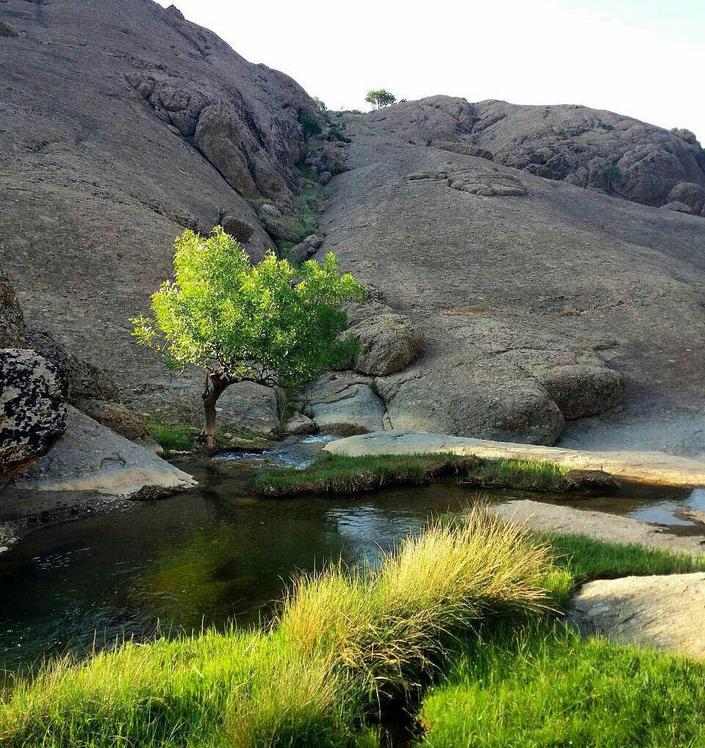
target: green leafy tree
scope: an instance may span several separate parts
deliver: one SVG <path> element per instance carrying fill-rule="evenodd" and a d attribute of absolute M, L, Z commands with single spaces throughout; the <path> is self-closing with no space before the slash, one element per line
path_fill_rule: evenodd
<path fill-rule="evenodd" d="M 390 92 L 384 89 L 379 89 L 377 90 L 369 90 L 365 98 L 365 101 L 373 105 L 378 109 L 396 103 L 396 97 Z"/>
<path fill-rule="evenodd" d="M 206 418 L 202 436 L 211 450 L 215 445 L 216 402 L 224 390 L 233 383 L 248 381 L 271 387 L 299 385 L 330 369 L 346 364 L 355 353 L 356 343 L 352 336 L 341 336 L 347 327 L 347 315 L 340 307 L 344 302 L 364 299 L 364 289 L 349 273 L 341 274 L 336 256 L 329 252 L 323 262 L 308 260 L 298 269 L 269 252 L 261 262 L 253 265 L 241 245 L 217 226 L 206 239 L 188 230 L 174 241 L 174 279 L 164 282 L 151 299 L 152 318 L 141 316 L 133 320 L 133 334 L 139 342 L 164 354 L 171 369 L 182 370 L 190 364 L 206 369 L 206 382 L 202 397 Z"/>

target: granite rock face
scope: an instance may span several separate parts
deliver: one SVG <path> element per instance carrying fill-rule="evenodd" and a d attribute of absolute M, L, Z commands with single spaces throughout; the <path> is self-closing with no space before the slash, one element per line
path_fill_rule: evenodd
<path fill-rule="evenodd" d="M 23 315 L 16 297 L 15 292 L 6 276 L 5 277 L 0 269 L 0 321 L 0 348 L 14 348 L 23 347 L 26 343 L 26 332 Z"/>
<path fill-rule="evenodd" d="M 387 352 L 360 366 L 377 380 L 351 383 L 346 397 L 310 395 L 321 419 L 353 429 L 417 428 L 549 444 L 575 428 L 576 419 L 600 413 L 614 419 L 683 411 L 686 418 L 705 410 L 704 310 L 705 164 L 698 139 L 686 129 L 667 131 L 618 114 L 573 106 L 529 107 L 440 96 L 394 105 L 370 114 L 329 113 L 338 136 L 311 142 L 310 122 L 324 121 L 312 99 L 288 76 L 244 60 L 217 36 L 150 0 L 66 0 L 43 4 L 5 0 L 1 13 L 18 33 L 0 43 L 3 225 L 3 264 L 31 328 L 37 324 L 87 367 L 82 375 L 72 363 L 71 391 L 161 420 L 201 421 L 201 373 L 169 374 L 155 354 L 138 347 L 131 337 L 129 319 L 147 310 L 150 296 L 171 270 L 172 241 L 185 227 L 204 232 L 221 222 L 257 260 L 276 238 L 290 242 L 301 164 L 326 184 L 320 247 L 296 236 L 295 260 L 330 251 L 367 286 L 378 303 L 354 322 L 383 313 L 403 316 L 425 345 L 402 363 L 380 364 Z M 219 404 L 221 425 L 267 431 L 276 421 L 270 393 L 231 391 Z M 88 392 L 103 371 L 120 391 L 104 400 Z"/>
<path fill-rule="evenodd" d="M 523 106 L 495 100 L 472 103 L 458 97 L 433 96 L 418 101 L 404 102 L 371 114 L 369 118 L 377 127 L 411 143 L 488 159 L 553 180 L 563 180 L 581 187 L 595 189 L 641 203 L 658 206 L 677 201 L 691 205 L 691 201 L 668 196 L 676 186 L 682 184 L 705 188 L 705 155 L 695 135 L 686 129 L 667 130 L 615 113 L 575 105 Z M 693 214 L 703 215 L 700 198 L 694 198 Z"/>
<path fill-rule="evenodd" d="M 359 348 L 354 364 L 355 370 L 363 374 L 375 376 L 383 376 L 396 373 L 408 367 L 421 353 L 424 343 L 422 335 L 416 330 L 407 317 L 398 314 L 388 313 L 367 318 L 351 328 L 351 334 L 357 339 Z"/>
<path fill-rule="evenodd" d="M 316 257 L 329 250 L 370 289 L 369 312 L 354 314 L 354 324 L 383 312 L 405 316 L 424 339 L 424 351 L 406 369 L 375 377 L 375 388 L 384 403 L 384 428 L 454 434 L 489 439 L 547 444 L 599 427 L 620 430 L 638 418 L 671 418 L 677 408 L 682 418 L 699 418 L 705 405 L 705 362 L 698 353 L 705 336 L 702 285 L 705 274 L 705 222 L 692 215 L 649 207 L 571 184 L 568 173 L 555 180 L 506 166 L 496 147 L 493 161 L 444 148 L 450 138 L 492 149 L 483 139 L 494 131 L 498 145 L 503 109 L 496 107 L 496 125 L 490 124 L 489 107 L 436 100 L 398 104 L 368 115 L 344 114 L 345 131 L 349 136 L 347 170 L 334 179 L 322 224 L 327 239 Z M 635 124 L 620 136 L 622 145 L 642 132 L 642 146 L 653 138 L 678 139 L 692 184 L 699 167 L 693 144 L 664 130 Z M 454 175 L 462 175 L 462 184 L 521 185 L 520 194 L 449 188 Z M 570 136 L 567 127 L 561 148 L 576 138 L 594 139 L 579 128 Z M 617 132 L 594 124 L 596 144 Z M 664 177 L 664 201 L 676 185 Z M 517 140 L 521 139 L 524 120 L 515 119 Z M 533 114 L 526 123 L 528 140 L 532 137 Z M 672 450 L 682 454 L 683 445 L 673 443 Z M 600 449 L 599 440 L 585 448 Z"/>
<path fill-rule="evenodd" d="M 165 9 L 150 0 L 63 0 L 55 4 L 8 0 L 0 5 L 0 14 L 19 34 L 0 43 L 1 154 L 0 183 L 3 218 L 3 269 L 15 288 L 27 321 L 46 330 L 72 354 L 103 371 L 116 383 L 125 407 L 161 419 L 199 420 L 201 376 L 193 372 L 174 379 L 155 355 L 137 346 L 131 337 L 129 319 L 148 310 L 149 296 L 171 272 L 172 242 L 185 228 L 206 232 L 222 221 L 256 260 L 273 244 L 250 200 L 274 202 L 285 214 L 291 209 L 298 183 L 296 165 L 303 160 L 308 145 L 301 122 L 304 117 L 320 117 L 315 103 L 291 77 L 245 60 L 213 33 L 188 21 L 175 8 Z"/>
<path fill-rule="evenodd" d="M 0 356 L 0 482 L 46 453 L 63 434 L 66 428 L 66 410 L 65 391 L 57 367 L 30 349 L 1 349 Z"/>

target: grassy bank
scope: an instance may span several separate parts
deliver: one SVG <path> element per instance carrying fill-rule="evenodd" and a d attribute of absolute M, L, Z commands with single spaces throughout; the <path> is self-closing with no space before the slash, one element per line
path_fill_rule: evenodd
<path fill-rule="evenodd" d="M 412 698 L 452 651 L 457 637 L 494 615 L 519 621 L 546 608 L 552 586 L 565 584 L 564 576 L 551 565 L 549 548 L 521 530 L 477 510 L 462 525 L 434 526 L 420 537 L 407 539 L 374 570 L 358 571 L 335 567 L 321 575 L 299 578 L 270 631 L 203 635 L 145 645 L 125 644 L 112 653 L 101 653 L 84 663 L 57 663 L 41 672 L 33 681 L 18 682 L 0 707 L 0 743 L 9 748 L 32 746 L 220 746 L 344 746 L 374 739 L 374 733 L 363 732 L 365 720 L 374 720 L 381 704 Z"/>
<path fill-rule="evenodd" d="M 473 510 L 467 518 L 436 524 L 420 536 L 408 538 L 375 569 L 351 569 L 336 564 L 321 574 L 298 578 L 268 630 L 214 632 L 140 645 L 129 643 L 80 663 L 60 662 L 44 668 L 34 679 L 17 681 L 0 700 L 0 744 L 12 748 L 75 746 L 137 748 L 176 746 L 199 748 L 282 746 L 316 748 L 381 746 L 380 715 L 391 708 L 414 710 L 434 680 L 438 683 L 421 703 L 420 719 L 427 732 L 420 740 L 431 746 L 522 746 L 571 745 L 697 745 L 704 736 L 699 710 L 705 693 L 705 668 L 675 658 L 618 647 L 594 640 L 582 641 L 550 615 L 550 609 L 565 601 L 578 579 L 603 575 L 682 572 L 704 568 L 702 560 L 635 546 L 613 546 L 577 536 L 535 535 L 479 510 Z"/>
<path fill-rule="evenodd" d="M 560 469 L 551 463 L 501 459 L 490 460 L 447 454 L 362 456 L 354 457 L 326 454 L 316 462 L 303 470 L 283 468 L 268 471 L 259 475 L 255 483 L 256 490 L 263 495 L 273 497 L 287 497 L 311 493 L 348 494 L 371 491 L 394 485 L 423 485 L 442 478 L 453 477 L 472 487 L 509 487 L 524 490 L 558 492 L 566 489 L 566 481 Z"/>
<path fill-rule="evenodd" d="M 702 705 L 705 701 L 705 665 L 681 658 L 614 644 L 595 638 L 582 640 L 575 631 L 561 624 L 527 626 L 521 630 L 497 631 L 467 643 L 464 653 L 456 660 L 446 680 L 427 695 L 419 713 L 426 735 L 419 743 L 424 748 L 456 748 L 464 746 L 500 748 L 578 746 L 585 748 L 624 748 L 628 746 L 699 746 L 705 744 L 705 723 L 702 718 Z"/>

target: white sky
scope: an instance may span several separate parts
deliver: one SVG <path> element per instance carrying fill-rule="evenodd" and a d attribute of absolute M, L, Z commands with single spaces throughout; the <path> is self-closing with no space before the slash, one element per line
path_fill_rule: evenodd
<path fill-rule="evenodd" d="M 705 146 L 705 100 L 702 89 L 705 72 L 705 0 L 437 0 L 433 2 L 369 0 L 331 0 L 246 2 L 229 0 L 174 0 L 186 17 L 215 31 L 247 59 L 284 71 L 298 81 L 311 95 L 321 97 L 330 109 L 351 108 L 365 109 L 364 93 L 371 88 L 386 87 L 399 98 L 413 99 L 435 94 L 461 95 L 471 101 L 492 98 L 527 104 L 575 103 L 620 112 L 667 128 L 686 127 L 694 131 Z M 166 7 L 172 0 L 158 0 Z"/>

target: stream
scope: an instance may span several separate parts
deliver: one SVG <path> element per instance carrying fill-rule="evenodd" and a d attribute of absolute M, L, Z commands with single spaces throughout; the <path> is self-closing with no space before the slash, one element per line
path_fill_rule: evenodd
<path fill-rule="evenodd" d="M 459 513 L 481 497 L 490 501 L 529 498 L 600 510 L 667 525 L 672 533 L 705 533 L 705 491 L 627 487 L 617 498 L 581 498 L 509 491 L 477 492 L 447 481 L 428 486 L 391 488 L 358 496 L 312 496 L 282 500 L 261 499 L 252 491 L 251 482 L 256 471 L 274 464 L 302 466 L 314 459 L 325 440 L 319 436 L 287 441 L 264 455 L 231 453 L 204 464 L 186 456 L 176 463 L 198 479 L 199 487 L 162 501 L 135 504 L 127 511 L 89 517 L 35 531 L 0 556 L 0 670 L 21 670 L 45 658 L 69 652 L 80 655 L 127 638 L 146 640 L 160 633 L 169 635 L 206 626 L 251 625 L 267 619 L 294 573 L 317 570 L 340 558 L 349 563 L 373 561 L 407 534 L 418 531 L 434 514 Z"/>

